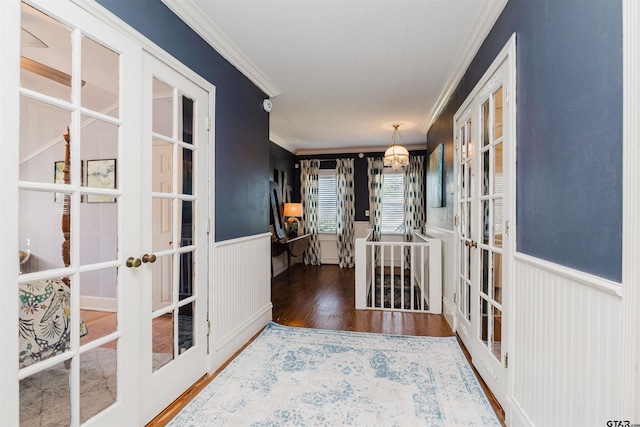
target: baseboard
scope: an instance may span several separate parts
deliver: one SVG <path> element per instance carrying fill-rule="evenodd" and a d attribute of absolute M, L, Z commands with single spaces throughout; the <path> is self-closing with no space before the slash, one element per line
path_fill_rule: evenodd
<path fill-rule="evenodd" d="M 455 305 L 451 305 L 451 301 L 443 299 L 443 310 L 442 314 L 444 315 L 445 319 L 451 328 L 454 333 L 456 332 L 457 323 L 456 322 L 455 309 Z"/>
<path fill-rule="evenodd" d="M 115 298 L 111 298 L 88 296 L 80 296 L 80 308 L 83 310 L 89 310 L 111 312 L 117 312 L 117 304 Z"/>
<path fill-rule="evenodd" d="M 506 412 L 506 421 L 508 422 L 510 427 L 534 427 L 535 425 L 532 421 L 526 414 L 523 410 L 521 406 L 511 397 L 509 399 L 509 406 Z"/>
<path fill-rule="evenodd" d="M 228 360 L 253 337 L 261 331 L 272 319 L 272 305 L 271 303 L 266 306 L 254 316 L 245 322 L 237 328 L 230 334 L 218 343 L 214 343 L 213 347 L 214 349 L 211 355 L 209 372 L 213 373 Z"/>

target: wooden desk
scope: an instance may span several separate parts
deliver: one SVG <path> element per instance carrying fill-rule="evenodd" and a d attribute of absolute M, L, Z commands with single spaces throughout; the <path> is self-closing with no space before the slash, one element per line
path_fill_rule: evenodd
<path fill-rule="evenodd" d="M 271 256 L 277 256 L 287 251 L 287 273 L 289 282 L 291 281 L 290 274 L 291 258 L 301 256 L 308 247 L 310 238 L 310 233 L 295 237 L 286 237 L 280 240 L 272 241 L 272 252 Z M 273 263 L 272 265 L 272 275 L 273 273 Z"/>

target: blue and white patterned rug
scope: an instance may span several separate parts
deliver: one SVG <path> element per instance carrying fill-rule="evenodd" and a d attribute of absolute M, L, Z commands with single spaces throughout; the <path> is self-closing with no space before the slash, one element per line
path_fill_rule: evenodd
<path fill-rule="evenodd" d="M 168 426 L 378 426 L 501 426 L 495 414 L 455 338 L 416 337 L 297 328 L 283 326 L 272 323 L 170 422 Z"/>

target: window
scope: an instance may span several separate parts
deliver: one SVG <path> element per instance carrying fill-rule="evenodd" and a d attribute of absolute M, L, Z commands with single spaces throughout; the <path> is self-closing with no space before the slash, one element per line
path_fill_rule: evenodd
<path fill-rule="evenodd" d="M 382 194 L 381 225 L 381 233 L 385 234 L 396 233 L 404 233 L 404 172 L 389 172 L 385 170 L 384 174 Z"/>
<path fill-rule="evenodd" d="M 336 209 L 337 199 L 336 192 L 336 178 L 334 170 L 328 170 L 325 172 L 320 170 L 318 188 L 318 232 L 323 233 L 336 233 L 336 228 L 337 216 Z"/>

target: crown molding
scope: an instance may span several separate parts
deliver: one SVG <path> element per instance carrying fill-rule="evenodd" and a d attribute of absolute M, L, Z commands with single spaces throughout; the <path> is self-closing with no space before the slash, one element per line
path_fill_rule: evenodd
<path fill-rule="evenodd" d="M 269 138 L 271 142 L 277 145 L 295 155 L 296 153 L 296 148 L 292 145 L 288 143 L 283 139 L 272 131 L 270 131 L 270 133 Z"/>
<path fill-rule="evenodd" d="M 465 43 L 452 68 L 455 71 L 450 76 L 437 99 L 431 111 L 425 120 L 425 123 L 421 130 L 422 133 L 426 134 L 445 106 L 451 95 L 461 80 L 485 39 L 487 37 L 508 1 L 509 0 L 493 0 L 491 1 L 486 1 L 486 7 L 480 17 L 475 21 L 474 25 L 466 39 Z"/>
<path fill-rule="evenodd" d="M 221 55 L 264 92 L 270 97 L 274 97 L 282 93 L 260 69 L 247 58 L 234 44 L 214 23 L 207 19 L 199 8 L 190 2 L 174 0 L 161 0 L 165 5 L 199 35 Z"/>

